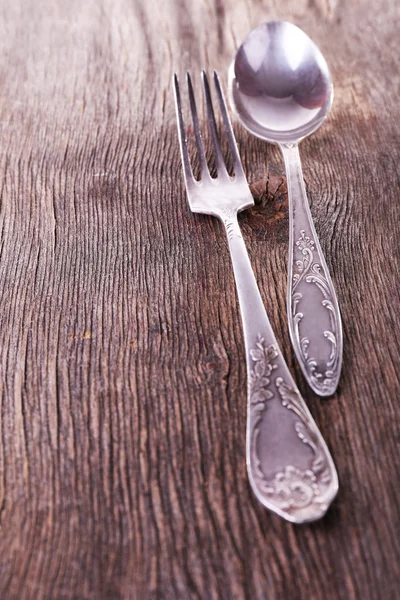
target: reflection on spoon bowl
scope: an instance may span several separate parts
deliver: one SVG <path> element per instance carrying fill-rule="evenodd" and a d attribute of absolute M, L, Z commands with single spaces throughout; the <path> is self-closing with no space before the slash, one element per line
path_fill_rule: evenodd
<path fill-rule="evenodd" d="M 232 104 L 240 121 L 253 134 L 268 141 L 278 143 L 296 142 L 313 132 L 319 127 L 328 115 L 333 99 L 333 85 L 327 64 L 318 48 L 302 30 L 290 23 L 282 21 L 272 21 L 261 25 L 249 34 L 239 49 L 231 66 L 229 74 L 229 86 Z"/>

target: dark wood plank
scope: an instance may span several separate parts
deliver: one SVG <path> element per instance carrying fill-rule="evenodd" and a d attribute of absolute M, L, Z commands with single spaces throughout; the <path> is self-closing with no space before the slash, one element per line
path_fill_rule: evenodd
<path fill-rule="evenodd" d="M 0 398 L 0 598 L 5 599 L 128 599 L 260 599 L 390 600 L 399 597 L 399 346 L 399 180 L 400 146 L 398 5 L 388 1 L 346 3 L 327 0 L 270 2 L 215 2 L 112 0 L 27 3 L 17 0 L 1 4 L 0 101 Z M 286 18 L 298 24 L 321 46 L 334 75 L 336 97 L 332 115 L 322 129 L 302 144 L 305 177 L 313 213 L 342 307 L 345 346 L 343 374 L 338 395 L 322 402 L 307 389 L 289 344 L 285 308 L 287 256 L 287 201 L 282 159 L 276 150 L 235 127 L 246 171 L 258 203 L 240 219 L 265 303 L 289 363 L 335 458 L 341 482 L 340 494 L 324 521 L 299 528 L 265 512 L 251 493 L 245 469 L 246 388 L 243 339 L 228 252 L 219 222 L 189 213 L 182 179 L 171 92 L 171 73 L 217 68 L 226 83 L 226 71 L 236 46 L 251 28 L 270 18 Z"/>

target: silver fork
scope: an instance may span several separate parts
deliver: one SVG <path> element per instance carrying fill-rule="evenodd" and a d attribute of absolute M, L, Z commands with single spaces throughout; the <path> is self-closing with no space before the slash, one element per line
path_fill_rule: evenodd
<path fill-rule="evenodd" d="M 232 178 L 228 173 L 221 149 L 208 79 L 203 70 L 202 78 L 207 114 L 217 169 L 217 178 L 211 178 L 202 141 L 191 77 L 187 72 L 187 85 L 195 139 L 201 170 L 200 182 L 194 178 L 189 157 L 178 79 L 174 74 L 174 90 L 178 131 L 185 183 L 190 207 L 193 212 L 217 216 L 225 227 L 234 273 L 242 318 L 246 351 L 248 387 L 247 440 L 246 445 L 247 467 L 252 489 L 263 505 L 289 521 L 296 523 L 313 521 L 323 516 L 338 491 L 337 473 L 328 448 L 294 382 L 277 343 L 262 301 L 237 220 L 237 213 L 254 203 L 244 174 L 218 75 L 214 71 L 214 80 L 218 102 L 233 161 L 235 174 Z"/>

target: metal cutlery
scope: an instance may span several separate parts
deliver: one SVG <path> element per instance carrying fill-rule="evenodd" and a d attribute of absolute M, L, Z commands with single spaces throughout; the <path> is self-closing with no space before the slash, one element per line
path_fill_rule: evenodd
<path fill-rule="evenodd" d="M 282 21 L 271 21 L 263 24 L 252 31 L 246 38 L 236 54 L 229 73 L 229 86 L 232 105 L 241 123 L 253 134 L 265 140 L 278 144 L 283 154 L 287 175 L 289 199 L 289 253 L 287 302 L 289 330 L 298 361 L 309 385 L 320 396 L 331 396 L 337 388 L 342 364 L 342 331 L 340 314 L 336 295 L 311 216 L 304 184 L 298 146 L 302 139 L 316 130 L 327 117 L 333 101 L 333 84 L 327 64 L 317 47 L 303 31 L 290 23 Z"/>
<path fill-rule="evenodd" d="M 191 167 L 179 85 L 176 74 L 173 81 L 180 148 L 187 194 L 192 212 L 217 216 L 224 225 L 233 267 L 242 319 L 246 353 L 248 385 L 246 457 L 248 473 L 252 489 L 264 506 L 291 522 L 300 523 L 316 520 L 323 516 L 337 493 L 338 481 L 336 470 L 327 446 L 294 382 L 277 343 L 262 301 L 237 220 L 237 212 L 253 206 L 253 201 L 243 170 L 218 75 L 214 73 L 215 91 L 234 166 L 234 177 L 228 174 L 221 148 L 209 83 L 206 75 L 203 71 L 202 79 L 207 115 L 217 169 L 217 178 L 211 178 L 203 145 L 191 76 L 187 73 L 187 85 L 194 137 L 201 169 L 201 179 L 196 181 Z"/>

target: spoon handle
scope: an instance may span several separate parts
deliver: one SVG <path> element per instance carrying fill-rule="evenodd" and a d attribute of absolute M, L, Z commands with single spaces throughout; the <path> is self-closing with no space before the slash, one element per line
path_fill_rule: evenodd
<path fill-rule="evenodd" d="M 325 442 L 296 386 L 279 348 L 262 301 L 237 220 L 236 214 L 229 214 L 224 222 L 233 266 L 242 319 L 246 350 L 248 385 L 248 408 L 246 453 L 249 478 L 254 492 L 263 505 L 287 520 L 296 523 L 312 521 L 322 517 L 337 493 L 338 481 L 335 467 Z"/>
<path fill-rule="evenodd" d="M 342 359 L 342 332 L 340 312 L 335 292 L 313 223 L 307 199 L 297 143 L 280 145 L 284 158 L 288 185 L 289 207 L 289 249 L 287 306 L 290 336 L 299 363 L 310 387 L 320 396 L 331 396 L 335 391 L 339 381 Z"/>

